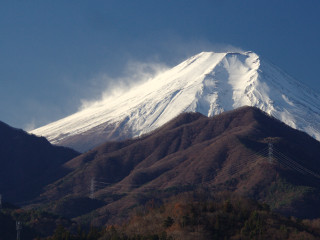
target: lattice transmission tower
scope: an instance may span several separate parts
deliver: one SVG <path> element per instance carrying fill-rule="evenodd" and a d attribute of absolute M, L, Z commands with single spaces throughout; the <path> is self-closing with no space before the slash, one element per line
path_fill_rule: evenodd
<path fill-rule="evenodd" d="M 268 148 L 268 157 L 269 163 L 272 163 L 273 161 L 273 144 L 270 142 L 269 141 Z"/>
<path fill-rule="evenodd" d="M 93 199 L 94 199 L 95 185 L 95 179 L 93 178 L 91 179 L 90 188 L 90 198 Z"/>
<path fill-rule="evenodd" d="M 18 221 L 16 221 L 16 226 L 17 236 L 17 240 L 20 240 L 20 233 L 22 229 L 22 222 Z"/>

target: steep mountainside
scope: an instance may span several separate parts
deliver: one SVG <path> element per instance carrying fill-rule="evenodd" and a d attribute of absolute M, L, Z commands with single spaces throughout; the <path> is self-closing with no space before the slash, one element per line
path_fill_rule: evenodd
<path fill-rule="evenodd" d="M 260 58 L 257 54 L 250 52 L 237 53 L 233 52 L 219 53 L 203 52 L 190 58 L 173 68 L 168 70 L 139 86 L 120 96 L 112 97 L 96 103 L 89 107 L 70 116 L 32 131 L 36 135 L 47 137 L 51 143 L 72 147 L 80 151 L 85 151 L 108 140 L 119 140 L 138 136 L 156 129 L 183 112 L 198 112 L 206 116 L 211 116 L 243 106 L 255 106 L 282 121 L 292 127 L 306 132 L 320 141 L 320 95 L 293 79 L 276 67 Z"/>
<path fill-rule="evenodd" d="M 3 199 L 15 203 L 23 203 L 27 200 L 36 197 L 41 191 L 43 186 L 53 182 L 67 173 L 67 170 L 62 168 L 62 165 L 69 160 L 79 155 L 80 154 L 69 148 L 53 146 L 43 137 L 37 137 L 27 133 L 22 130 L 13 128 L 0 121 L 0 193 Z"/>
<path fill-rule="evenodd" d="M 208 191 L 232 191 L 270 204 L 273 209 L 286 214 L 302 217 L 320 217 L 320 211 L 315 206 L 320 203 L 318 196 L 319 192 L 320 166 L 319 160 L 320 152 L 320 143 L 305 133 L 295 130 L 276 119 L 269 116 L 257 108 L 244 107 L 209 118 L 198 113 L 185 113 L 178 116 L 150 134 L 135 139 L 118 142 L 108 142 L 67 162 L 63 165 L 72 172 L 67 176 L 48 186 L 40 201 L 52 201 L 51 210 L 74 217 L 84 214 L 86 219 L 93 219 L 99 223 L 114 222 L 125 216 L 132 207 L 152 199 L 160 199 L 175 193 L 204 187 Z M 77 209 L 71 209 L 77 201 L 84 204 L 80 215 Z M 88 213 L 97 207 L 94 213 Z M 87 208 L 87 212 L 82 211 Z"/>

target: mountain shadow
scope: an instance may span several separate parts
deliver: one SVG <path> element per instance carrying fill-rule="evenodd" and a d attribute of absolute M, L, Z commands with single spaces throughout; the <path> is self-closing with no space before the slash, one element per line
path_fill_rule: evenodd
<path fill-rule="evenodd" d="M 64 176 L 69 171 L 61 166 L 69 160 L 79 155 L 76 151 L 68 148 L 55 146 L 51 145 L 44 137 L 36 137 L 35 135 L 31 135 L 20 129 L 14 128 L 0 121 L 0 193 L 2 196 L 3 200 L 18 204 L 26 205 L 28 201 L 36 197 L 41 192 L 43 187 Z"/>

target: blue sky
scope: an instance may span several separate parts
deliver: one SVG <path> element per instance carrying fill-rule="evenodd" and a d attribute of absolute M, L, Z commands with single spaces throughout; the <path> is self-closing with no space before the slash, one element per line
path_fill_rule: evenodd
<path fill-rule="evenodd" d="M 127 67 L 130 62 L 162 63 L 172 66 L 192 55 L 202 51 L 221 51 L 233 47 L 256 52 L 263 58 L 273 63 L 301 82 L 320 92 L 320 84 L 318 72 L 320 55 L 320 1 L 271 0 L 265 1 L 249 0 L 245 1 L 235 0 L 206 1 L 172 0 L 153 1 L 149 0 L 69 0 L 7 1 L 0 2 L 0 120 L 19 128 L 37 127 L 58 119 L 77 111 L 83 99 L 93 99 L 99 97 L 101 93 L 117 83 L 118 78 L 128 74 Z"/>

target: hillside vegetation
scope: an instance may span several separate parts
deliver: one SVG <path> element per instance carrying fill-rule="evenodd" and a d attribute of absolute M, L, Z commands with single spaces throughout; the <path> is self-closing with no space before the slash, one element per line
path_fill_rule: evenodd
<path fill-rule="evenodd" d="M 122 239 L 162 239 L 189 240 L 196 239 L 200 240 L 211 239 L 273 239 L 305 239 L 311 240 L 320 238 L 320 220 L 306 221 L 302 221 L 298 219 L 284 217 L 271 211 L 269 206 L 228 193 L 221 193 L 217 195 L 213 195 L 186 193 L 175 197 L 169 200 L 163 205 L 156 207 L 152 201 L 142 208 L 138 208 L 135 213 L 127 223 L 120 226 L 109 226 L 101 240 Z"/>

